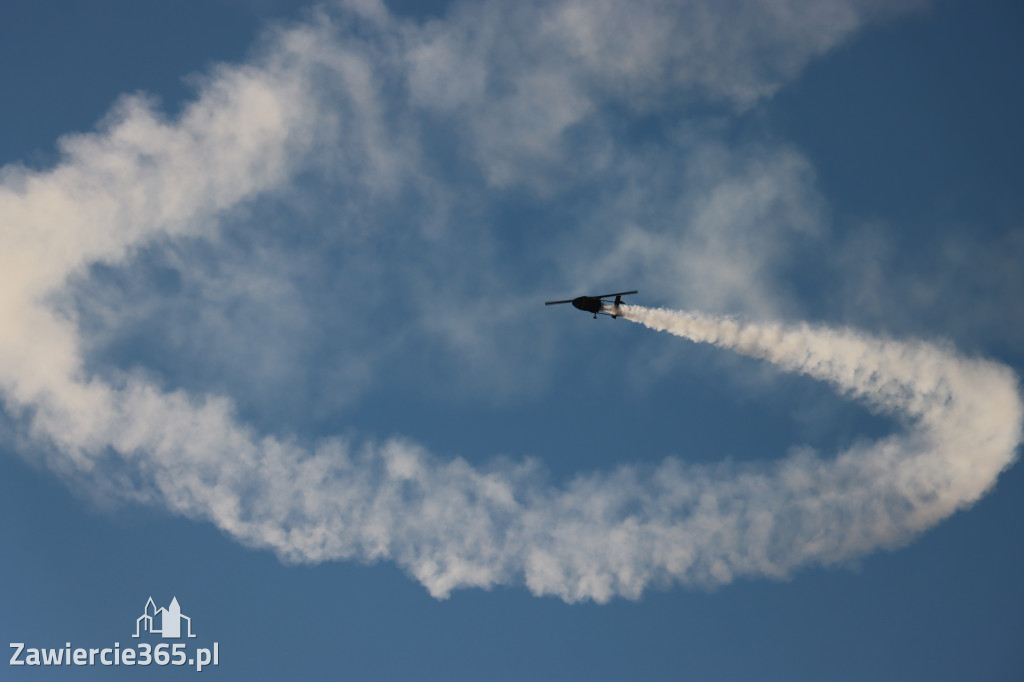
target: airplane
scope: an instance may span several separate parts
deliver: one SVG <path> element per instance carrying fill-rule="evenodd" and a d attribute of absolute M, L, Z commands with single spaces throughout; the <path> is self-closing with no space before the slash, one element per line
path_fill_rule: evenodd
<path fill-rule="evenodd" d="M 603 314 L 608 315 L 615 319 L 619 316 L 618 312 L 618 308 L 622 302 L 621 297 L 626 295 L 637 294 L 637 290 L 615 293 L 596 296 L 580 296 L 573 299 L 546 302 L 545 305 L 550 305 L 567 303 L 571 303 L 575 308 L 593 313 L 595 320 L 598 314 Z M 614 303 L 608 302 L 603 299 L 615 297 Z M 609 306 L 613 312 L 606 312 Z"/>

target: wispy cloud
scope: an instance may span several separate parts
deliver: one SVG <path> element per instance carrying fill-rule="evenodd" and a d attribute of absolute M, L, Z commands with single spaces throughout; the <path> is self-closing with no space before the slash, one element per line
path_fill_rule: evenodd
<path fill-rule="evenodd" d="M 288 435 L 268 435 L 236 414 L 246 398 L 237 380 L 215 389 L 154 374 L 154 367 L 118 367 L 96 350 L 132 321 L 157 320 L 171 309 L 151 303 L 184 294 L 199 313 L 174 308 L 164 329 L 188 330 L 178 344 L 213 345 L 224 366 L 272 383 L 275 370 L 299 371 L 322 346 L 305 342 L 326 326 L 341 358 L 328 374 L 352 382 L 349 400 L 412 347 L 434 344 L 482 369 L 488 382 L 526 383 L 545 367 L 523 349 L 517 302 L 481 316 L 479 300 L 509 288 L 492 204 L 516 195 L 536 204 L 575 193 L 590 197 L 558 235 L 533 232 L 548 246 L 565 239 L 606 240 L 629 271 L 663 282 L 681 270 L 688 300 L 730 310 L 775 309 L 774 270 L 791 235 L 813 235 L 823 211 L 806 158 L 779 145 L 735 148 L 674 133 L 664 138 L 681 163 L 618 139 L 615 120 L 701 100 L 731 113 L 751 106 L 891 3 L 742 2 L 724 12 L 719 3 L 642 3 L 626 11 L 615 3 L 460 4 L 442 19 L 418 24 L 394 18 L 380 3 L 362 2 L 274 32 L 251 64 L 217 69 L 202 80 L 198 99 L 171 121 L 140 96 L 123 99 L 97 133 L 63 139 L 61 163 L 47 172 L 7 166 L 0 185 L 0 385 L 6 411 L 20 416 L 49 464 L 64 476 L 110 495 L 166 507 L 191 518 L 207 520 L 247 545 L 271 549 L 288 561 L 393 559 L 439 597 L 461 587 L 524 583 L 534 592 L 571 600 L 635 596 L 654 583 L 719 584 L 741 575 L 784 575 L 800 564 L 831 562 L 903 540 L 981 495 L 1011 458 L 1021 427 L 1015 384 L 1004 369 L 929 346 L 878 341 L 850 332 L 777 327 L 768 346 L 734 345 L 792 371 L 806 371 L 910 422 L 906 433 L 831 460 L 802 454 L 759 468 L 695 468 L 671 459 L 654 468 L 581 474 L 563 487 L 551 485 L 537 462 L 498 463 L 482 468 L 437 457 L 402 437 L 375 443 L 332 438 L 306 445 Z M 566 257 L 542 278 L 549 283 L 582 273 L 580 263 Z M 325 320 L 324 287 L 348 316 Z M 169 273 L 162 283 L 135 277 L 154 262 Z M 286 227 L 291 220 L 314 229 L 308 245 Z M 959 455 L 984 448 L 983 466 Z M 671 218 L 655 220 L 652 201 Z"/>

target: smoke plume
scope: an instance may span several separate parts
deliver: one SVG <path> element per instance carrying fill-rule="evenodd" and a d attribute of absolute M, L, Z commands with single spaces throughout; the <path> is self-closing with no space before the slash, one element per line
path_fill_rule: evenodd
<path fill-rule="evenodd" d="M 800 566 L 831 564 L 902 542 L 979 499 L 1013 460 L 1021 435 L 1022 408 L 1014 374 L 1005 367 L 926 343 L 876 339 L 851 330 L 749 324 L 692 314 L 625 306 L 624 317 L 656 329 L 727 348 L 827 382 L 842 393 L 901 420 L 902 432 L 833 456 L 800 453 L 759 464 L 695 466 L 670 457 L 656 466 L 624 465 L 612 471 L 580 474 L 564 485 L 552 485 L 533 460 L 475 467 L 462 459 L 442 459 L 404 439 L 360 443 L 334 438 L 303 446 L 287 436 L 265 435 L 238 418 L 230 398 L 169 388 L 143 369 L 94 373 L 87 367 L 81 321 L 58 298 L 97 263 L 119 267 L 153 242 L 212 237 L 228 212 L 286 187 L 324 149 L 339 149 L 332 170 L 354 198 L 379 190 L 379 203 L 352 201 L 369 214 L 402 196 L 403 183 L 426 182 L 418 144 L 392 132 L 418 130 L 411 122 L 427 110 L 468 134 L 470 154 L 492 187 L 527 185 L 576 155 L 559 141 L 589 117 L 601 97 L 633 97 L 637 74 L 677 73 L 667 90 L 695 90 L 748 107 L 873 15 L 875 2 L 849 2 L 842 13 L 798 12 L 800 43 L 782 20 L 765 39 L 780 62 L 763 74 L 765 49 L 747 49 L 748 40 L 716 41 L 718 27 L 734 35 L 737 23 L 707 19 L 698 39 L 683 44 L 672 29 L 662 31 L 664 45 L 689 45 L 688 52 L 607 59 L 648 43 L 626 41 L 610 52 L 601 41 L 638 15 L 638 35 L 661 25 L 658 2 L 639 14 L 606 2 L 597 13 L 573 2 L 520 26 L 521 35 L 537 36 L 536 53 L 554 57 L 510 65 L 502 61 L 521 49 L 490 49 L 490 36 L 507 36 L 504 14 L 477 37 L 478 17 L 468 9 L 452 18 L 454 30 L 435 23 L 414 29 L 368 12 L 352 35 L 380 35 L 361 43 L 328 21 L 281 31 L 263 56 L 248 65 L 219 68 L 178 118 L 169 121 L 142 97 L 125 98 L 97 133 L 64 138 L 60 163 L 49 171 L 7 166 L 0 174 L 0 397 L 24 437 L 18 447 L 78 486 L 106 499 L 162 506 L 188 518 L 207 521 L 248 546 L 272 550 L 286 562 L 393 560 L 439 598 L 458 588 L 524 583 L 531 592 L 571 601 L 637 597 L 656 584 L 722 585 L 742 576 L 786 576 Z M 452 77 L 452 71 L 475 68 L 479 49 L 506 78 Z M 774 4 L 743 2 L 752 32 Z M 603 77 L 611 63 L 635 65 L 610 82 Z M 465 85 L 435 102 L 439 82 Z M 408 92 L 395 96 L 386 83 L 408 83 Z M 661 77 L 652 78 L 650 97 L 659 98 Z M 384 58 L 388 51 L 405 49 L 410 58 Z M 692 65 L 727 63 L 721 73 Z M 510 93 L 495 105 L 490 91 Z M 723 60 L 718 46 L 733 46 Z"/>

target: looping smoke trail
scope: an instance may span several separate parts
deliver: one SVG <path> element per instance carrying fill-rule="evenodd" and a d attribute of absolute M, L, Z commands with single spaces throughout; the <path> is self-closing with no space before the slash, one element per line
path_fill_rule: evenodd
<path fill-rule="evenodd" d="M 696 341 L 716 344 L 828 382 L 843 392 L 906 421 L 904 432 L 823 460 L 804 452 L 765 465 L 697 467 L 670 458 L 652 470 L 626 465 L 615 471 L 581 474 L 562 489 L 542 483 L 532 462 L 481 471 L 460 459 L 444 461 L 401 439 L 357 448 L 329 440 L 310 453 L 272 438 L 258 439 L 235 423 L 225 402 L 199 403 L 131 380 L 105 403 L 115 423 L 103 427 L 111 446 L 136 463 L 141 477 L 156 489 L 150 498 L 188 516 L 209 519 L 247 545 L 272 549 L 286 561 L 314 562 L 333 559 L 394 560 L 441 599 L 455 589 L 524 582 L 533 593 L 555 595 L 567 601 L 636 597 L 653 584 L 723 585 L 741 576 L 785 576 L 801 565 L 837 563 L 880 547 L 893 547 L 978 499 L 1012 461 L 1021 436 L 1022 407 L 1012 371 L 991 362 L 967 359 L 934 345 L 879 340 L 854 331 L 812 327 L 750 324 L 695 314 L 628 306 L 621 309 L 625 318 Z"/>
<path fill-rule="evenodd" d="M 797 458 L 783 464 L 773 482 L 790 502 L 785 514 L 820 513 L 833 521 L 813 543 L 806 540 L 791 549 L 809 559 L 829 562 L 878 546 L 898 543 L 979 499 L 995 482 L 1000 472 L 1012 464 L 1021 439 L 1023 407 L 1017 389 L 1017 379 L 1009 368 L 989 361 L 960 357 L 952 351 L 922 342 L 900 342 L 874 338 L 855 331 L 801 325 L 757 324 L 687 312 L 622 305 L 621 314 L 626 319 L 697 342 L 708 343 L 771 362 L 786 371 L 802 373 L 823 381 L 883 412 L 905 419 L 907 432 L 840 455 L 834 463 L 807 466 Z"/>
<path fill-rule="evenodd" d="M 629 306 L 622 309 L 625 318 L 696 341 L 713 343 L 831 383 L 843 392 L 905 419 L 905 432 L 824 460 L 804 452 L 765 465 L 692 466 L 669 458 L 653 469 L 626 465 L 614 471 L 582 474 L 560 489 L 544 483 L 533 462 L 481 470 L 460 459 L 443 461 L 402 439 L 356 447 L 337 440 L 324 441 L 310 451 L 273 437 L 260 438 L 235 420 L 229 401 L 164 392 L 136 376 L 111 385 L 62 377 L 34 414 L 33 431 L 50 439 L 65 459 L 50 465 L 83 478 L 94 472 L 106 488 L 141 502 L 161 504 L 187 517 L 210 521 L 246 545 L 274 550 L 285 561 L 308 562 L 343 559 L 395 561 L 441 599 L 457 588 L 523 583 L 535 594 L 604 602 L 616 596 L 635 598 L 654 584 L 722 585 L 742 576 L 784 577 L 801 565 L 837 563 L 880 547 L 893 547 L 978 499 L 1012 461 L 1021 436 L 1022 406 L 1011 370 L 988 361 L 967 359 L 933 345 L 879 340 L 850 330 L 741 323 L 727 319 Z M 112 466 L 104 466 L 96 452 L 114 452 Z"/>
<path fill-rule="evenodd" d="M 259 63 L 221 70 L 177 120 L 166 120 L 139 98 L 127 98 L 99 133 L 65 139 L 61 165 L 41 173 L 18 167 L 0 171 L 0 401 L 34 439 L 26 449 L 37 455 L 41 443 L 48 465 L 78 484 L 93 485 L 101 495 L 163 506 L 190 518 L 208 521 L 248 546 L 270 549 L 286 561 L 393 560 L 440 598 L 459 588 L 525 583 L 531 591 L 572 601 L 635 597 L 655 584 L 720 585 L 742 576 L 784 576 L 801 565 L 836 563 L 882 546 L 894 546 L 980 498 L 1013 461 L 1021 436 L 1022 407 L 1014 374 L 1005 367 L 926 344 L 877 340 L 850 330 L 750 324 L 680 312 L 623 307 L 628 319 L 696 341 L 719 345 L 831 383 L 845 394 L 904 419 L 904 432 L 826 459 L 804 452 L 761 465 L 692 466 L 671 458 L 654 467 L 622 466 L 614 471 L 581 474 L 561 488 L 548 485 L 532 461 L 477 469 L 460 459 L 442 460 L 400 438 L 357 446 L 331 439 L 305 449 L 283 437 L 261 436 L 236 418 L 230 399 L 166 390 L 141 373 L 101 378 L 85 371 L 82 334 L 73 315 L 54 307 L 52 296 L 93 263 L 119 263 L 152 239 L 202 234 L 227 211 L 287 183 L 321 139 L 344 134 L 316 89 L 325 68 L 340 74 L 356 122 L 346 154 L 352 158 L 351 176 L 389 187 L 402 165 L 374 123 L 380 116 L 366 56 L 339 49 L 327 28 L 304 27 L 286 33 Z M 490 172 L 494 184 L 509 182 L 506 168 L 535 167 L 516 156 L 525 145 L 498 146 Z M 505 127 L 505 107 L 486 106 L 481 112 L 504 112 L 486 125 L 469 124 L 489 145 Z M 432 42 L 428 34 L 420 52 L 446 60 L 445 41 Z M 561 134 L 559 127 L 530 148 L 546 151 Z M 570 127 L 591 108 L 581 105 L 564 120 Z M 428 78 L 417 92 L 428 99 L 436 79 Z M 528 79 L 544 85 L 535 101 L 548 102 L 546 79 Z M 474 63 L 456 50 L 450 62 Z M 362 158 L 356 151 L 365 140 L 374 140 Z"/>

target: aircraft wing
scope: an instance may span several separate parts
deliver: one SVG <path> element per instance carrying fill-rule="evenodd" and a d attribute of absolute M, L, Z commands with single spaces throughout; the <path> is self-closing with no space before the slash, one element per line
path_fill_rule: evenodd
<path fill-rule="evenodd" d="M 637 294 L 638 293 L 637 289 L 632 291 L 621 292 L 606 294 L 603 295 L 592 297 L 600 299 L 609 298 L 617 296 L 622 296 L 626 295 Z"/>

